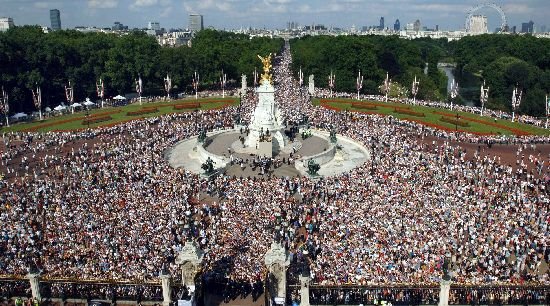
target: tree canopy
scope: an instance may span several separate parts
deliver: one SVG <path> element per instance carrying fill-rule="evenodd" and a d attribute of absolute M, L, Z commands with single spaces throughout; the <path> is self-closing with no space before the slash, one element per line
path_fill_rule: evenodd
<path fill-rule="evenodd" d="M 200 31 L 193 40 L 192 47 L 183 46 L 174 48 L 161 47 L 153 37 L 137 31 L 121 36 L 113 34 L 95 33 L 83 33 L 72 30 L 43 33 L 41 28 L 33 26 L 15 27 L 0 34 L 0 81 L 10 96 L 10 108 L 13 112 L 34 110 L 31 89 L 38 85 L 42 88 L 43 106 L 54 106 L 65 100 L 64 88 L 70 80 L 74 89 L 75 101 L 96 97 L 96 80 L 103 78 L 107 97 L 134 91 L 134 80 L 141 76 L 144 83 L 144 95 L 163 95 L 163 78 L 170 73 L 174 87 L 180 92 L 190 89 L 194 71 L 200 74 L 201 84 L 208 86 L 219 82 L 222 69 L 229 80 L 240 80 L 240 74 L 251 75 L 255 67 L 261 69 L 261 63 L 255 55 L 279 52 L 283 45 L 283 39 L 256 38 L 250 39 L 249 36 L 211 30 Z"/>
<path fill-rule="evenodd" d="M 529 35 L 525 36 L 513 35 L 482 35 L 468 37 L 449 43 L 449 49 L 457 63 L 457 70 L 461 73 L 468 73 L 479 76 L 479 82 L 485 81 L 490 90 L 488 107 L 510 111 L 513 88 L 517 85 L 523 90 L 523 101 L 520 107 L 521 112 L 536 116 L 543 116 L 545 111 L 544 102 L 545 94 L 550 92 L 550 40 L 537 38 Z"/>
<path fill-rule="evenodd" d="M 388 37 L 380 36 L 340 36 L 336 37 L 324 36 L 317 36 L 291 40 L 294 72 L 301 68 L 305 75 L 312 74 L 316 76 L 316 85 L 322 87 L 328 87 L 328 76 L 332 70 L 336 77 L 335 90 L 353 92 L 356 88 L 356 79 L 359 69 L 364 77 L 362 93 L 375 94 L 380 94 L 379 86 L 383 83 L 387 72 L 392 80 L 408 88 L 412 85 L 415 76 L 419 79 L 422 85 L 418 94 L 418 98 L 442 99 L 446 93 L 446 76 L 436 68 L 438 61 L 446 55 L 446 42 L 425 40 L 411 41 L 392 36 Z M 423 74 L 427 62 L 428 74 Z"/>

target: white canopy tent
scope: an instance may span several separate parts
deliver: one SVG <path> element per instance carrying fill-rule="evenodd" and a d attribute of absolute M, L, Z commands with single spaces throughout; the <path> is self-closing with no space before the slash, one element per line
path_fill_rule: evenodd
<path fill-rule="evenodd" d="M 21 112 L 19 113 L 14 114 L 16 115 L 11 116 L 11 119 L 18 120 L 23 119 L 21 118 L 26 118 L 27 116 L 27 114 Z"/>
<path fill-rule="evenodd" d="M 92 106 L 96 104 L 88 100 L 82 103 L 82 104 L 86 106 Z"/>
<path fill-rule="evenodd" d="M 55 107 L 54 110 L 57 111 L 62 111 L 66 109 L 67 107 L 64 105 L 59 105 Z"/>
<path fill-rule="evenodd" d="M 126 100 L 126 98 L 120 95 L 115 96 L 113 99 L 118 100 Z"/>
<path fill-rule="evenodd" d="M 72 108 L 78 107 L 82 107 L 82 104 L 81 104 L 77 102 L 74 103 L 70 105 Z"/>

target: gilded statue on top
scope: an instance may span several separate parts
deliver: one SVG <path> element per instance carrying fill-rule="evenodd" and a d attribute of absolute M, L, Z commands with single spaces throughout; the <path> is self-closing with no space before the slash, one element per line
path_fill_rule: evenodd
<path fill-rule="evenodd" d="M 258 54 L 258 58 L 262 61 L 263 65 L 263 69 L 264 73 L 261 76 L 262 80 L 265 80 L 272 84 L 272 76 L 270 73 L 272 67 L 271 63 L 271 59 L 272 55 L 270 52 L 269 56 L 265 57 L 265 58 L 259 55 Z"/>

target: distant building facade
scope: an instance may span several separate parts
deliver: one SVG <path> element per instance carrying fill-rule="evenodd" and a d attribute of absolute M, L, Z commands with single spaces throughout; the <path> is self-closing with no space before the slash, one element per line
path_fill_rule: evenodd
<path fill-rule="evenodd" d="M 61 30 L 61 24 L 60 11 L 57 9 L 53 9 L 51 10 L 50 11 L 50 15 L 51 29 L 54 31 Z"/>
<path fill-rule="evenodd" d="M 385 18 L 383 17 L 380 18 L 379 28 L 380 30 L 384 30 L 385 26 Z"/>
<path fill-rule="evenodd" d="M 413 30 L 417 32 L 420 31 L 421 27 L 421 23 L 420 20 L 417 19 L 414 23 L 413 26 Z"/>
<path fill-rule="evenodd" d="M 200 31 L 204 29 L 203 16 L 198 14 L 190 14 L 189 17 L 189 22 L 188 29 L 193 32 L 197 32 Z"/>
<path fill-rule="evenodd" d="M 179 31 L 175 32 L 165 33 L 163 35 L 157 36 L 158 43 L 162 46 L 173 47 L 183 46 L 185 45 L 190 47 L 193 34 L 191 31 Z"/>
<path fill-rule="evenodd" d="M 534 33 L 534 22 L 532 21 L 530 21 L 526 23 L 522 23 L 522 28 L 521 32 L 524 33 Z"/>
<path fill-rule="evenodd" d="M 0 32 L 6 31 L 14 27 L 14 23 L 12 18 L 10 17 L 0 17 Z"/>
<path fill-rule="evenodd" d="M 115 21 L 113 26 L 112 29 L 114 31 L 124 31 L 128 30 L 128 26 L 125 26 L 121 23 L 117 21 Z"/>
<path fill-rule="evenodd" d="M 394 24 L 394 31 L 400 31 L 401 29 L 399 18 L 398 20 L 397 18 Z"/>
<path fill-rule="evenodd" d="M 160 31 L 160 26 L 159 22 L 149 22 L 148 25 L 148 29 L 151 30 Z"/>
<path fill-rule="evenodd" d="M 470 20 L 469 25 L 469 32 L 473 33 L 478 34 L 488 33 L 488 21 L 487 16 L 481 15 L 473 15 Z"/>

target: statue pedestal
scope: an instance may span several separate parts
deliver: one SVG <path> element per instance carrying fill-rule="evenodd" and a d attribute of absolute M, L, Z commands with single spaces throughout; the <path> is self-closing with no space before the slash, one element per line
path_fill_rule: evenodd
<path fill-rule="evenodd" d="M 442 279 L 440 283 L 440 287 L 439 302 L 438 306 L 448 306 L 451 281 L 449 280 Z"/>
<path fill-rule="evenodd" d="M 261 86 L 258 87 L 257 91 L 259 100 L 252 117 L 252 121 L 249 127 L 250 132 L 245 142 L 247 147 L 259 150 L 261 134 L 266 135 L 268 130 L 271 138 L 271 153 L 278 148 L 283 148 L 285 145 L 285 140 L 282 132 L 284 129 L 282 122 L 280 111 L 275 103 L 274 88 L 269 82 L 270 81 L 263 80 Z M 261 155 L 257 151 L 255 155 Z"/>
<path fill-rule="evenodd" d="M 286 271 L 291 261 L 288 258 L 288 254 L 283 246 L 276 242 L 272 242 L 270 250 L 266 254 L 264 260 L 265 264 L 269 271 L 269 285 L 267 289 L 270 291 L 270 296 L 273 297 L 286 298 Z"/>
<path fill-rule="evenodd" d="M 190 291 L 194 292 L 195 288 L 195 278 L 201 267 L 203 256 L 202 251 L 198 248 L 194 242 L 187 241 L 182 249 L 179 253 L 176 259 L 176 264 L 180 265 L 182 272 L 182 284 L 189 287 Z"/>

